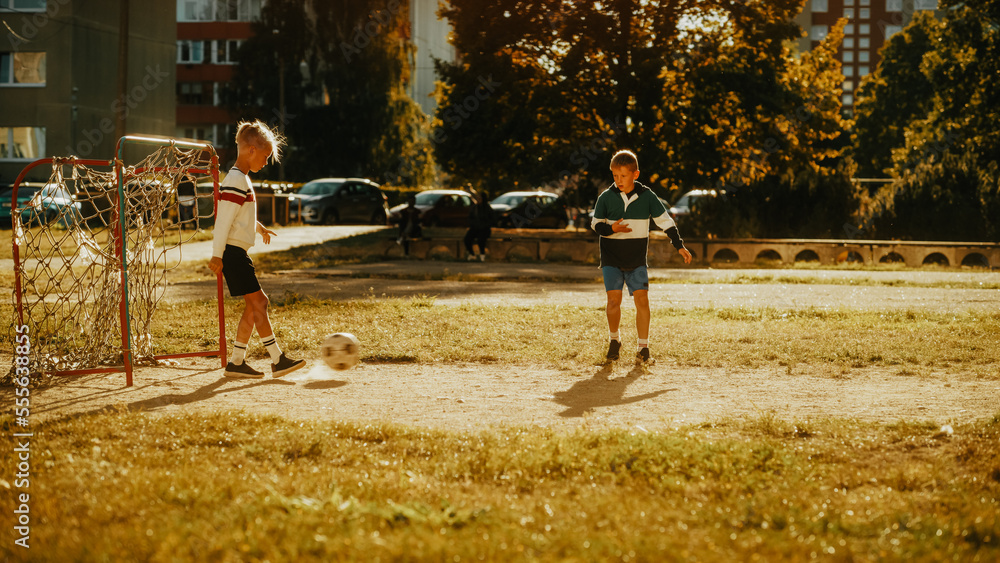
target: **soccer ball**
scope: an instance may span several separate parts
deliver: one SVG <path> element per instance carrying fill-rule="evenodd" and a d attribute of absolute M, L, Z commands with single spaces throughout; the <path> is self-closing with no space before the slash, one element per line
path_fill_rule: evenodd
<path fill-rule="evenodd" d="M 333 369 L 340 371 L 349 369 L 354 366 L 358 362 L 360 350 L 360 343 L 354 335 L 347 333 L 337 333 L 327 337 L 322 343 L 320 351 L 322 359 Z"/>

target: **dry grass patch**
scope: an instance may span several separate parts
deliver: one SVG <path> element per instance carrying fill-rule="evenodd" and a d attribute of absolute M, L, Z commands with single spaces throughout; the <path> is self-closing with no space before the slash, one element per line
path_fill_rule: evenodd
<path fill-rule="evenodd" d="M 784 421 L 775 414 L 659 432 L 578 430 L 568 433 L 533 427 L 498 429 L 475 433 L 448 433 L 380 424 L 302 423 L 243 413 L 156 416 L 112 411 L 47 422 L 34 428 L 31 489 L 32 555 L 52 561 L 222 561 L 477 560 L 508 561 L 659 560 L 665 555 L 706 561 L 803 560 L 825 555 L 839 559 L 996 560 L 1000 555 L 1000 417 L 955 428 L 950 436 L 931 424 L 874 425 L 844 421 Z M 0 480 L 0 502 L 13 506 L 11 483 Z M 15 473 L 12 455 L 0 462 L 6 476 Z M 0 548 L 5 555 L 15 555 L 9 542 Z M 3 430 L 14 432 L 9 416 Z"/>

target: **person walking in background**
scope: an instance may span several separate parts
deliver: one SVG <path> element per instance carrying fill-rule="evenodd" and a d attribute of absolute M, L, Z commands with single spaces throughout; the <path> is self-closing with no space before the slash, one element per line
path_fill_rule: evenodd
<path fill-rule="evenodd" d="M 494 218 L 493 210 L 485 196 L 485 194 L 473 191 L 474 203 L 469 212 L 469 227 L 464 238 L 464 242 L 467 252 L 468 260 L 475 260 L 477 256 L 473 249 L 473 243 L 477 245 L 479 250 L 478 259 L 485 262 L 488 240 L 491 235 Z"/>
<path fill-rule="evenodd" d="M 421 214 L 420 210 L 416 206 L 416 198 L 413 194 L 407 197 L 407 206 L 400 212 L 399 233 L 399 237 L 396 242 L 403 247 L 404 256 L 409 256 L 410 242 L 413 239 L 418 239 L 422 237 Z"/>

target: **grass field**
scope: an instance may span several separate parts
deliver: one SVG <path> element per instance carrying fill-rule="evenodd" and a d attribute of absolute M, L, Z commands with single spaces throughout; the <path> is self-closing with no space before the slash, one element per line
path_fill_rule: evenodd
<path fill-rule="evenodd" d="M 785 420 L 772 413 L 647 432 L 639 428 L 560 431 L 538 427 L 500 427 L 473 433 L 396 426 L 388 423 L 301 422 L 247 412 L 157 415 L 111 410 L 47 421 L 31 427 L 31 551 L 14 546 L 10 532 L 0 547 L 0 559 L 42 561 L 777 561 L 832 560 L 997 561 L 1000 557 L 1000 415 L 941 428 L 942 421 L 903 421 L 885 425 L 842 419 Z M 1000 381 L 1000 313 L 760 308 L 654 309 L 661 361 L 712 368 L 777 367 L 791 374 L 826 374 L 833 380 L 876 366 L 899 378 L 900 385 L 944 368 L 985 381 Z M 332 301 L 274 290 L 270 310 L 284 349 L 311 353 L 330 326 L 364 335 L 363 361 L 423 364 L 442 362 L 548 366 L 571 371 L 600 362 L 607 331 L 602 307 L 438 305 L 433 298 Z M 161 352 L 173 352 L 215 345 L 214 303 L 162 304 L 153 333 Z M 15 507 L 16 458 L 9 453 L 0 460 L 0 507 Z M 8 435 L 19 431 L 8 413 L 0 421 Z M 0 391 L 6 405 L 15 401 L 9 382 Z M 10 333 L 1 333 L 0 349 L 11 350 Z M 266 357 L 255 338 L 249 357 Z M 281 269 L 284 257 L 261 267 Z M 227 334 L 234 334 L 236 318 L 230 314 Z M 241 310 L 241 301 L 230 300 L 227 310 Z M 11 316 L 11 305 L 1 303 L 0 314 Z M 775 279 L 773 283 L 819 283 Z M 770 283 L 755 277 L 742 283 Z"/>
<path fill-rule="evenodd" d="M 111 411 L 45 423 L 33 431 L 31 480 L 32 561 L 692 561 L 919 560 L 997 561 L 1000 548 L 1000 416 L 944 431 L 927 423 L 876 425 L 834 420 L 786 421 L 767 416 L 754 420 L 726 421 L 651 433 L 636 430 L 555 432 L 537 428 L 503 428 L 477 433 L 449 433 L 376 424 L 301 423 L 242 413 L 162 417 Z M 0 553 L 23 561 L 28 552 L 10 544 L 10 531 Z M 0 479 L 0 504 L 14 506 L 10 482 Z M 3 456 L 3 478 L 15 474 L 13 456 Z M 15 432 L 10 416 L 3 418 L 4 432 Z"/>

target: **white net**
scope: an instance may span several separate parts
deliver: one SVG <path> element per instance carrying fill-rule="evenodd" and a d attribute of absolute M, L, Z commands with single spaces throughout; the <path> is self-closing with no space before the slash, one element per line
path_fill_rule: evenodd
<path fill-rule="evenodd" d="M 209 148 L 182 148 L 170 143 L 157 148 L 134 166 L 85 166 L 75 159 L 54 159 L 50 178 L 28 201 L 15 204 L 12 211 L 16 282 L 14 301 L 16 322 L 28 325 L 31 336 L 30 370 L 35 374 L 83 370 L 123 365 L 123 331 L 130 330 L 132 363 L 154 362 L 156 353 L 151 322 L 166 289 L 167 273 L 181 265 L 183 246 L 196 238 L 202 221 L 213 213 L 212 171 L 214 151 Z M 121 312 L 123 276 L 127 281 L 127 322 Z M 122 248 L 125 256 L 124 276 L 122 268 Z M 119 189 L 119 172 L 123 180 Z"/>

